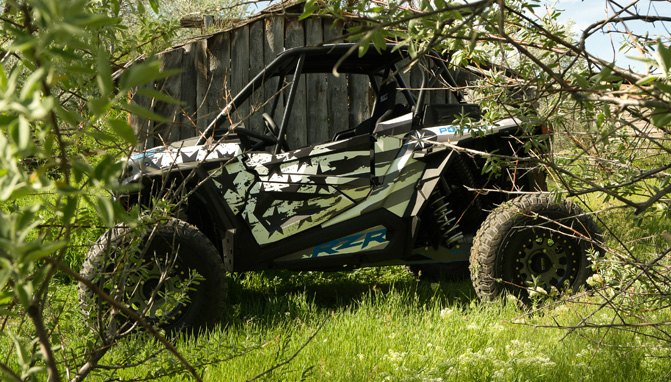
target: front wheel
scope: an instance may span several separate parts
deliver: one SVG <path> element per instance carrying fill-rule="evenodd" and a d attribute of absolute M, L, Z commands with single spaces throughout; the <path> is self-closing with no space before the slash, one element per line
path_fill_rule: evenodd
<path fill-rule="evenodd" d="M 585 283 L 592 270 L 588 255 L 594 251 L 599 251 L 602 240 L 600 231 L 593 220 L 574 204 L 565 200 L 557 202 L 551 194 L 530 194 L 513 199 L 499 206 L 491 212 L 478 231 L 473 243 L 470 259 L 470 268 L 472 281 L 477 294 L 482 300 L 491 300 L 505 291 L 516 295 L 524 300 L 528 300 L 530 287 L 539 287 L 548 292 L 553 289 L 575 291 Z"/>
<path fill-rule="evenodd" d="M 227 287 L 224 267 L 217 250 L 206 236 L 195 227 L 181 220 L 173 219 L 167 222 L 137 230 L 121 226 L 108 231 L 91 248 L 84 263 L 81 275 L 118 302 L 128 307 L 145 320 L 168 331 L 187 329 L 197 330 L 217 323 L 222 317 Z M 104 326 L 109 335 L 117 335 L 135 324 L 117 309 L 103 302 L 86 285 L 80 283 L 80 297 L 84 311 L 97 326 Z"/>

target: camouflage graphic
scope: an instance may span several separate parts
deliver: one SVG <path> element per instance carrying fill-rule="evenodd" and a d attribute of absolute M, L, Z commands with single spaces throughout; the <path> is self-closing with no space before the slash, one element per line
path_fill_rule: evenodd
<path fill-rule="evenodd" d="M 243 154 L 239 144 L 229 143 L 184 147 L 161 147 L 131 156 L 132 176 L 210 161 L 222 161 L 223 166 L 210 173 L 217 187 L 233 212 L 241 215 L 259 244 L 272 243 L 319 225 L 326 227 L 343 222 L 379 208 L 384 208 L 398 216 L 415 216 L 429 196 L 450 156 L 437 167 L 427 169 L 425 163 L 416 159 L 417 155 L 433 149 L 443 149 L 439 142 L 458 143 L 460 139 L 470 138 L 469 130 L 453 125 L 425 128 L 394 136 L 381 135 L 372 141 L 368 136 L 360 136 L 344 141 L 333 142 L 283 153 L 254 152 Z M 513 120 L 507 120 L 498 125 L 487 127 L 488 131 L 493 132 L 518 124 Z"/>
<path fill-rule="evenodd" d="M 149 150 L 131 155 L 127 165 L 126 181 L 130 181 L 136 179 L 143 174 L 159 174 L 163 171 L 196 165 L 203 162 L 220 161 L 240 155 L 242 151 L 239 144 L 233 143 L 221 143 L 210 145 L 198 145 L 186 146 L 186 141 L 172 145 L 156 147 Z"/>

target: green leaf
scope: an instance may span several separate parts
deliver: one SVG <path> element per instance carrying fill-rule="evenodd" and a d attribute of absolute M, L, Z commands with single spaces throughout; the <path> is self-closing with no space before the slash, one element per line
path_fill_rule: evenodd
<path fill-rule="evenodd" d="M 586 77 L 582 74 L 577 73 L 574 75 L 574 79 L 580 88 L 585 89 L 589 89 L 590 87 L 590 85 Z"/>
<path fill-rule="evenodd" d="M 315 0 L 307 0 L 303 8 L 303 13 L 299 16 L 299 20 L 303 20 L 313 15 L 317 8 Z"/>
<path fill-rule="evenodd" d="M 671 95 L 671 85 L 664 83 L 660 82 L 656 82 L 654 85 L 655 87 L 664 92 L 668 94 L 666 95 Z"/>
<path fill-rule="evenodd" d="M 96 77 L 97 83 L 102 95 L 107 98 L 112 92 L 113 90 L 113 83 L 110 65 L 109 62 L 109 57 L 106 51 L 102 49 L 98 49 L 98 53 L 96 59 L 97 73 Z"/>
<path fill-rule="evenodd" d="M 658 79 L 658 77 L 654 75 L 649 75 L 637 81 L 636 84 L 642 86 L 650 84 L 654 82 Z"/>
<path fill-rule="evenodd" d="M 656 49 L 654 53 L 654 57 L 658 66 L 661 70 L 662 74 L 665 78 L 669 78 L 669 71 L 671 68 L 671 47 L 667 47 L 658 39 Z"/>
<path fill-rule="evenodd" d="M 170 104 L 180 105 L 185 103 L 184 102 L 167 94 L 167 93 L 146 87 L 142 87 L 137 90 L 136 94 L 150 98 Z"/>
<path fill-rule="evenodd" d="M 25 100 L 32 99 L 34 93 L 38 91 L 41 86 L 41 81 L 46 72 L 45 68 L 39 68 L 30 75 L 26 80 L 23 85 L 20 95 L 20 100 Z"/>
<path fill-rule="evenodd" d="M 117 141 L 117 137 L 112 134 L 108 133 L 104 131 L 96 130 L 91 130 L 84 133 L 87 135 L 93 137 L 96 141 L 103 142 L 115 142 Z"/>
<path fill-rule="evenodd" d="M 8 49 L 10 51 L 22 53 L 33 48 L 37 45 L 37 39 L 31 35 L 22 35 L 15 39 Z"/>
<path fill-rule="evenodd" d="M 8 335 L 13 340 L 15 350 L 17 354 L 17 360 L 20 367 L 24 368 L 29 364 L 31 360 L 31 356 L 32 352 L 30 350 L 29 344 L 27 344 L 23 341 L 15 334 L 10 332 Z"/>
<path fill-rule="evenodd" d="M 42 222 L 37 215 L 42 205 L 38 203 L 31 205 L 23 209 L 17 216 L 15 227 L 16 231 L 20 231 L 18 237 L 24 240 L 29 231 L 37 226 Z"/>
<path fill-rule="evenodd" d="M 647 57 L 641 56 L 637 56 L 627 55 L 624 57 L 627 57 L 629 59 L 641 62 L 647 65 L 654 66 L 658 65 L 656 64 L 658 63 L 654 60 Z"/>
<path fill-rule="evenodd" d="M 77 211 L 78 201 L 76 197 L 71 196 L 67 196 L 66 201 L 61 208 L 62 216 L 62 223 L 67 224 L 71 223 L 75 216 Z"/>
<path fill-rule="evenodd" d="M 92 98 L 87 104 L 89 111 L 94 115 L 101 115 L 105 113 L 111 106 L 111 102 L 106 98 Z"/>
<path fill-rule="evenodd" d="M 0 90 L 5 90 L 7 86 L 7 81 L 8 81 L 6 73 L 4 69 L 4 65 L 0 65 Z"/>
<path fill-rule="evenodd" d="M 160 122 L 169 122 L 167 118 L 151 111 L 137 104 L 133 103 L 129 103 L 125 105 L 124 104 L 123 109 L 134 115 L 145 119 L 152 120 Z"/>
<path fill-rule="evenodd" d="M 161 70 L 161 65 L 159 61 L 151 61 L 135 64 L 125 71 L 121 77 L 120 84 L 120 90 L 121 92 L 129 90 L 141 85 L 150 83 L 159 79 L 170 77 L 175 75 L 181 73 L 181 69 L 175 69 Z"/>
<path fill-rule="evenodd" d="M 109 155 L 105 155 L 102 159 L 95 167 L 93 171 L 93 176 L 95 179 L 104 181 L 110 173 L 110 168 L 114 166 L 115 161 L 113 157 Z"/>
<path fill-rule="evenodd" d="M 109 122 L 112 129 L 115 133 L 130 145 L 137 145 L 137 138 L 134 131 L 129 124 L 125 120 L 121 119 L 110 119 Z"/>
<path fill-rule="evenodd" d="M 84 17 L 80 17 L 76 19 L 73 23 L 78 26 L 82 27 L 93 28 L 98 28 L 106 26 L 115 25 L 122 21 L 117 17 L 109 17 L 103 14 L 94 14 Z"/>
<path fill-rule="evenodd" d="M 6 265 L 8 264 L 3 264 L 3 265 L 0 269 L 0 290 L 2 290 L 8 282 L 11 275 L 11 270 L 9 266 Z M 3 263 L 8 263 L 10 262 L 6 259 L 2 259 L 6 261 L 1 262 Z M 0 298 L 1 301 L 3 299 L 1 298 Z M 1 305 L 3 303 L 1 302 L 0 302 Z"/>
<path fill-rule="evenodd" d="M 17 121 L 9 126 L 10 137 L 12 141 L 16 146 L 19 151 L 25 151 L 29 147 L 31 134 L 31 127 L 29 121 L 22 115 L 20 115 Z"/>
<path fill-rule="evenodd" d="M 372 35 L 372 41 L 374 45 L 374 46 L 378 52 L 384 51 L 386 48 L 386 43 L 385 39 L 384 32 L 383 30 L 376 30 Z"/>
<path fill-rule="evenodd" d="M 96 203 L 96 210 L 100 218 L 105 225 L 109 228 L 114 227 L 114 211 L 113 202 L 109 198 L 105 197 L 99 196 Z"/>
<path fill-rule="evenodd" d="M 158 14 L 159 12 L 159 4 L 157 0 L 149 0 L 150 5 L 154 13 Z"/>
<path fill-rule="evenodd" d="M 11 303 L 13 299 L 13 295 L 11 292 L 7 291 L 3 292 L 0 292 L 0 305 L 6 305 Z M 4 284 L 0 283 L 0 287 L 4 286 Z"/>
<path fill-rule="evenodd" d="M 30 262 L 34 262 L 42 258 L 52 255 L 65 246 L 68 243 L 64 241 L 56 241 L 54 242 L 43 242 L 34 249 L 31 249 L 26 255 L 25 261 Z"/>
<path fill-rule="evenodd" d="M 652 114 L 651 119 L 652 123 L 657 127 L 661 128 L 665 128 L 667 125 L 671 124 L 671 113 L 668 112 L 668 110 L 654 110 L 656 111 Z"/>
<path fill-rule="evenodd" d="M 81 157 L 76 159 L 71 162 L 72 166 L 73 172 L 76 182 L 80 182 L 85 175 L 89 175 L 93 172 L 93 168 L 85 158 Z"/>
<path fill-rule="evenodd" d="M 73 112 L 64 108 L 60 103 L 56 103 L 54 109 L 58 117 L 68 124 L 74 126 L 78 125 L 82 121 L 82 117 L 80 113 Z"/>
<path fill-rule="evenodd" d="M 120 8 L 120 1 L 118 0 L 111 0 L 111 6 L 113 13 L 115 16 L 119 16 Z"/>
<path fill-rule="evenodd" d="M 24 281 L 19 283 L 15 287 L 15 294 L 19 302 L 23 307 L 28 308 L 32 303 L 33 295 L 34 289 L 33 291 L 33 286 L 31 281 Z"/>

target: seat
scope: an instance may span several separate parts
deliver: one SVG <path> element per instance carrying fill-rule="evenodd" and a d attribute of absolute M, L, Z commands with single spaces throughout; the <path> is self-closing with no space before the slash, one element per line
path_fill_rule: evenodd
<path fill-rule="evenodd" d="M 332 140 L 335 141 L 348 138 L 359 135 L 368 134 L 372 133 L 378 120 L 387 112 L 394 109 L 396 98 L 396 82 L 393 80 L 388 80 L 380 86 L 372 115 L 355 127 L 347 130 L 341 131 L 335 134 Z"/>

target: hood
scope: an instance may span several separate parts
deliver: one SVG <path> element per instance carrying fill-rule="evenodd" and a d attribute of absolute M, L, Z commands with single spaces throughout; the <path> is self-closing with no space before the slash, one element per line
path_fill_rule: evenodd
<path fill-rule="evenodd" d="M 239 143 L 230 141 L 211 144 L 196 145 L 198 138 L 191 138 L 181 141 L 175 142 L 168 146 L 160 146 L 152 148 L 142 152 L 135 152 L 130 155 L 124 175 L 122 183 L 129 183 L 136 180 L 143 174 L 158 174 L 172 171 L 177 169 L 192 168 L 203 162 L 221 161 L 229 159 L 242 153 L 242 150 Z"/>

